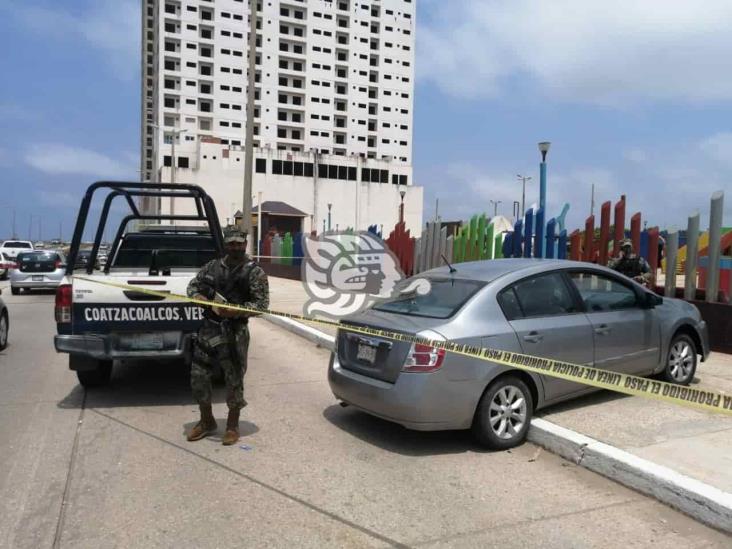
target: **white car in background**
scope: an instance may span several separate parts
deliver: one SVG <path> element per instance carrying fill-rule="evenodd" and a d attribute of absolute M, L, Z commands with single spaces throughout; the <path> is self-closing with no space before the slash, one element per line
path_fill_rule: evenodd
<path fill-rule="evenodd" d="M 7 276 L 10 269 L 15 268 L 15 260 L 19 252 L 32 251 L 34 247 L 31 241 L 11 240 L 5 240 L 0 246 L 0 280 L 4 280 Z"/>

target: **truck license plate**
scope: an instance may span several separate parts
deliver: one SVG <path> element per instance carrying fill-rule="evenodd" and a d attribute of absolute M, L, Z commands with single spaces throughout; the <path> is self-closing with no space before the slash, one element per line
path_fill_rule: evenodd
<path fill-rule="evenodd" d="M 32 275 L 32 281 L 43 281 L 43 275 Z"/>
<path fill-rule="evenodd" d="M 122 346 L 134 350 L 163 350 L 163 337 L 161 333 L 149 333 L 147 334 L 133 334 L 121 336 L 121 340 Z"/>
<path fill-rule="evenodd" d="M 364 344 L 358 344 L 357 359 L 373 364 L 375 362 L 376 354 L 376 348 L 372 346 Z"/>

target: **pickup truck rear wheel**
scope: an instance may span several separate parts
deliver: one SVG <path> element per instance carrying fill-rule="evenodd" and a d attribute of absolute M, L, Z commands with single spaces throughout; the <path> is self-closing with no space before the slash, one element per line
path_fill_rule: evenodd
<path fill-rule="evenodd" d="M 76 370 L 77 376 L 80 384 L 86 388 L 100 387 L 108 384 L 111 378 L 112 368 L 112 360 L 97 360 L 95 369 Z"/>

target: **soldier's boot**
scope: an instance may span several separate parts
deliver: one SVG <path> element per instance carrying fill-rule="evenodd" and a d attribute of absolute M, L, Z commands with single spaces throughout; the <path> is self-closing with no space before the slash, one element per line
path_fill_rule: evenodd
<path fill-rule="evenodd" d="M 230 409 L 228 414 L 226 431 L 222 439 L 222 445 L 232 445 L 238 442 L 240 436 L 239 433 L 239 424 L 240 410 L 236 410 Z"/>
<path fill-rule="evenodd" d="M 200 404 L 199 407 L 201 416 L 200 420 L 193 428 L 187 437 L 187 441 L 195 441 L 200 440 L 216 432 L 217 426 L 215 419 L 212 412 L 212 408 L 211 404 Z"/>

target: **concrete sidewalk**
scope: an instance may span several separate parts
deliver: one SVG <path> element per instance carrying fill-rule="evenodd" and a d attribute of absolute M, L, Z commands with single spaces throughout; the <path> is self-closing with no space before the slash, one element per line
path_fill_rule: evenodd
<path fill-rule="evenodd" d="M 602 455 L 599 465 L 585 464 L 589 468 L 652 495 L 708 523 L 732 532 L 732 418 L 703 412 L 676 405 L 604 391 L 539 411 L 532 440 L 579 463 L 584 458 L 585 449 L 592 450 L 594 442 Z M 732 356 L 713 353 L 707 362 L 700 364 L 693 386 L 732 394 Z M 300 281 L 270 278 L 271 309 L 301 315 L 307 295 Z M 307 331 L 291 323 L 277 322 L 282 326 L 302 335 L 316 343 L 326 346 L 336 332 L 332 327 L 314 324 Z M 654 486 L 669 482 L 669 486 L 663 494 L 656 493 Z M 616 449 L 621 451 L 621 463 L 613 462 Z M 680 503 L 676 500 L 677 493 L 684 493 L 687 501 Z M 718 502 L 722 507 L 709 512 Z M 713 503 L 706 501 L 707 491 Z M 639 484 L 650 484 L 647 489 Z M 621 471 L 630 468 L 630 473 Z"/>

